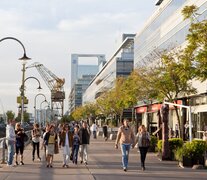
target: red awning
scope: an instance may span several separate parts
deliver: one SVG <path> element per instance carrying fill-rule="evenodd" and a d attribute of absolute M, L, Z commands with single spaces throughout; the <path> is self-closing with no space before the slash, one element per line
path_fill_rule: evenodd
<path fill-rule="evenodd" d="M 136 113 L 143 113 L 147 111 L 147 107 L 146 106 L 144 107 L 140 107 L 136 108 Z"/>

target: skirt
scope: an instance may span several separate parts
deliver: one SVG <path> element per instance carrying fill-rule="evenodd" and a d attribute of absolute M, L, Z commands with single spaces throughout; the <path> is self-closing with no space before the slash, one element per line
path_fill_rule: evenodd
<path fill-rule="evenodd" d="M 48 144 L 46 147 L 46 154 L 49 155 L 54 155 L 54 144 Z"/>

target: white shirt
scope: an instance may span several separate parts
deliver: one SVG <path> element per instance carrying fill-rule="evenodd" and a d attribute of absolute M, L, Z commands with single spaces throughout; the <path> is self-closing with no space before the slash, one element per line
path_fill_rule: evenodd
<path fill-rule="evenodd" d="M 94 123 L 91 127 L 91 131 L 97 131 L 97 125 L 95 124 Z"/>
<path fill-rule="evenodd" d="M 70 145 L 69 144 L 68 132 L 66 132 L 65 143 L 66 146 Z"/>

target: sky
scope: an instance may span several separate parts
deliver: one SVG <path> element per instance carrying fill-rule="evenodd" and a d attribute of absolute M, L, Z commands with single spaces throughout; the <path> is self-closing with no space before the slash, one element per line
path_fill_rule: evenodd
<path fill-rule="evenodd" d="M 0 0 L 0 39 L 7 37 L 14 37 L 21 41 L 25 47 L 28 58 L 29 56 L 32 60 L 28 62 L 26 66 L 30 65 L 35 62 L 41 63 L 59 77 L 65 79 L 64 89 L 66 93 L 65 107 L 64 111 L 67 112 L 68 102 L 68 97 L 70 89 L 70 62 L 72 53 L 99 54 L 106 54 L 106 60 L 110 58 L 121 42 L 121 35 L 124 33 L 136 33 L 143 28 L 144 23 L 152 14 L 156 7 L 153 0 L 62 0 Z M 16 115 L 18 106 L 16 99 L 20 94 L 19 88 L 21 84 L 22 74 L 22 65 L 20 59 L 23 54 L 23 50 L 19 43 L 13 40 L 0 41 L 0 113 L 12 110 Z M 41 77 L 35 68 L 26 69 L 26 77 L 34 76 L 39 79 L 43 88 L 41 91 L 37 91 L 38 83 L 33 79 L 28 79 L 25 84 L 26 88 L 25 94 L 29 100 L 28 108 L 28 112 L 34 113 L 34 98 L 38 93 L 42 93 L 46 95 L 48 101 L 50 101 L 50 91 Z M 36 104 L 37 109 L 40 108 L 40 104 L 45 99 L 41 96 L 38 96 Z"/>

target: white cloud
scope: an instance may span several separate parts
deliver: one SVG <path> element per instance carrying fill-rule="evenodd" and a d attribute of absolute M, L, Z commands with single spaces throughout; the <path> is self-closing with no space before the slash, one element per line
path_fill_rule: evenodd
<path fill-rule="evenodd" d="M 152 1 L 147 0 L 141 4 L 136 0 L 106 0 L 38 0 L 33 1 L 23 0 L 13 1 L 1 0 L 0 5 L 0 38 L 10 36 L 15 37 L 20 40 L 24 44 L 27 51 L 27 55 L 33 59 L 30 63 L 36 62 L 41 62 L 49 69 L 59 77 L 66 79 L 65 89 L 67 94 L 69 93 L 70 69 L 70 57 L 71 53 L 104 53 L 109 58 L 115 49 L 116 42 L 120 41 L 121 33 L 134 33 L 138 30 L 146 16 L 147 12 L 143 15 L 144 11 L 151 11 L 152 7 L 146 9 Z M 16 97 L 19 93 L 19 87 L 21 83 L 22 71 L 21 73 L 22 64 L 17 60 L 22 54 L 22 48 L 17 44 L 11 41 L 0 44 L 0 60 L 6 63 L 1 63 L 0 78 L 0 82 L 6 84 L 0 84 L 0 96 L 5 106 L 5 110 L 7 109 L 16 111 L 17 107 L 16 101 Z M 33 101 L 36 88 L 36 82 L 30 81 L 27 84 L 27 95 L 30 101 L 28 110 L 33 111 Z M 36 69 L 26 70 L 26 76 L 34 76 L 41 80 L 41 84 L 45 84 Z M 44 93 L 50 94 L 49 89 L 44 85 Z M 65 103 L 67 107 L 67 103 L 67 95 Z"/>
<path fill-rule="evenodd" d="M 80 18 L 82 19 L 74 20 L 67 20 L 65 19 L 61 20 L 57 26 L 59 30 L 67 31 L 71 31 L 79 29 L 79 30 L 83 28 L 87 28 L 91 26 L 93 23 L 94 25 L 93 19 L 89 18 Z"/>

